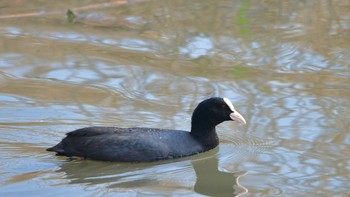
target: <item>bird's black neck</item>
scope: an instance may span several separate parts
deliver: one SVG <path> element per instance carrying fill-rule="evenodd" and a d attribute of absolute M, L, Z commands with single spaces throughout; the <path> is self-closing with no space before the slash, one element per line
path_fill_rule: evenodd
<path fill-rule="evenodd" d="M 215 125 L 209 122 L 202 121 L 198 122 L 197 121 L 192 119 L 191 134 L 194 138 L 198 141 L 209 150 L 210 149 L 214 148 L 219 144 L 219 140 L 216 132 Z"/>

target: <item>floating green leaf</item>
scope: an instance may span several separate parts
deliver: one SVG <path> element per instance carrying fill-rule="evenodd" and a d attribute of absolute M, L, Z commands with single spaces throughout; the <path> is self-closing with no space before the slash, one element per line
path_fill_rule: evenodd
<path fill-rule="evenodd" d="M 68 9 L 66 13 L 67 18 L 69 23 L 74 23 L 76 18 L 76 14 L 74 12 L 69 9 Z"/>

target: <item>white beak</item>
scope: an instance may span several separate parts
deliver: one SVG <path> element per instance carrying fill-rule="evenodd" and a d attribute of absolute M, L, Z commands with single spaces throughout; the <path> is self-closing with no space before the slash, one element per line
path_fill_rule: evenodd
<path fill-rule="evenodd" d="M 246 124 L 246 122 L 242 115 L 236 111 L 230 114 L 230 118 L 235 121 L 239 122 L 243 124 Z"/>

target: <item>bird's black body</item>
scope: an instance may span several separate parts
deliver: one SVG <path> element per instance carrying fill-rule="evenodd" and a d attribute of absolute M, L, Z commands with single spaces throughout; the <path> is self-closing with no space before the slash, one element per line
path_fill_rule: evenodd
<path fill-rule="evenodd" d="M 176 130 L 171 130 L 151 128 L 129 128 L 107 127 L 89 127 L 80 129 L 67 133 L 67 136 L 57 145 L 46 150 L 55 152 L 59 155 L 72 156 L 76 156 L 91 159 L 108 161 L 129 162 L 148 162 L 189 156 L 215 148 L 219 143 L 218 137 L 215 130 L 215 126 L 226 120 L 231 120 L 230 114 L 235 113 L 229 105 L 222 98 L 214 97 L 206 100 L 200 103 L 194 111 L 192 117 L 192 121 L 191 132 Z"/>
<path fill-rule="evenodd" d="M 127 162 L 147 162 L 181 157 L 191 155 L 205 151 L 199 142 L 194 139 L 190 134 L 190 132 L 148 128 L 129 128 L 107 127 L 87 127 L 70 132 L 59 144 L 48 150 L 50 151 L 54 151 L 61 155 L 72 156 L 78 156 L 100 160 Z M 177 138 L 182 140 L 173 140 Z"/>

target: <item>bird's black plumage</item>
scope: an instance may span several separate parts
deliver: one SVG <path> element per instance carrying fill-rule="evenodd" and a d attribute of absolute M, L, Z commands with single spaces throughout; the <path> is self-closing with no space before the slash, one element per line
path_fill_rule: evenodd
<path fill-rule="evenodd" d="M 59 155 L 63 155 L 71 157 L 74 156 L 97 160 L 125 162 L 146 162 L 184 157 L 192 155 L 215 148 L 219 143 L 218 137 L 214 127 L 224 121 L 231 120 L 235 120 L 245 123 L 244 119 L 239 113 L 235 111 L 229 99 L 214 97 L 203 101 L 197 106 L 193 113 L 192 118 L 191 131 L 172 130 L 152 128 L 130 128 L 108 127 L 89 127 L 80 129 L 67 133 L 67 135 L 60 143 L 46 150 L 55 152 Z M 238 119 L 233 117 L 233 114 L 239 117 Z"/>

